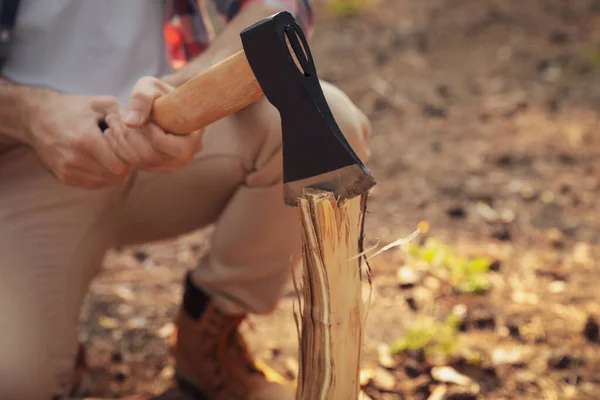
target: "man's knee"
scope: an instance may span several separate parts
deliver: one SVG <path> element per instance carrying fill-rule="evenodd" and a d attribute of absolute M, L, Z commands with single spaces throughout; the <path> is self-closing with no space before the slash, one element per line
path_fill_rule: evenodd
<path fill-rule="evenodd" d="M 50 348 L 49 344 L 50 334 L 46 333 L 48 337 L 44 338 L 43 330 L 37 330 L 35 324 L 25 322 L 20 309 L 17 304 L 9 310 L 5 307 L 0 308 L 3 313 L 1 317 L 2 321 L 8 329 L 2 329 L 0 333 L 0 399 L 41 399 L 48 400 L 53 396 L 59 394 L 55 379 L 56 374 L 52 366 L 53 364 L 49 352 Z"/>
<path fill-rule="evenodd" d="M 252 172 L 249 177 L 248 183 L 254 186 L 269 186 L 281 181 L 283 176 L 281 119 L 277 110 L 264 99 L 253 105 L 236 118 L 242 119 L 246 125 L 244 133 L 255 139 L 259 145 L 253 160 Z M 328 104 L 340 129 L 358 157 L 365 163 L 369 158 L 370 153 L 367 143 L 371 133 L 371 123 L 361 110 L 353 103 L 347 95 L 338 88 L 325 81 L 320 81 Z"/>
<path fill-rule="evenodd" d="M 337 87 L 325 81 L 321 81 L 321 85 L 328 104 L 340 129 L 348 142 L 361 161 L 367 162 L 370 157 L 370 151 L 368 147 L 368 141 L 372 132 L 372 127 L 370 121 L 366 116 L 344 92 Z"/>

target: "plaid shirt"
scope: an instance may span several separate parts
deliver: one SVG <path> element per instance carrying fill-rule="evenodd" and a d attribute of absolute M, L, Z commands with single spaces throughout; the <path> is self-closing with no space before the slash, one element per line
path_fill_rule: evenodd
<path fill-rule="evenodd" d="M 178 68 L 201 53 L 210 43 L 214 37 L 214 30 L 208 17 L 205 0 L 167 0 L 164 31 L 170 59 L 174 67 Z M 216 9 L 228 22 L 244 8 L 251 4 L 258 3 L 275 6 L 292 13 L 304 31 L 305 35 L 310 38 L 313 14 L 308 0 L 208 0 L 214 2 Z M 14 25 L 15 6 L 17 7 L 20 0 L 0 0 L 0 72 L 3 64 L 7 57 Z M 11 143 L 6 143 L 4 138 L 0 135 L 0 153 L 11 147 Z"/>
<path fill-rule="evenodd" d="M 171 59 L 184 63 L 201 53 L 210 43 L 214 36 L 214 31 L 205 8 L 205 0 L 168 0 L 165 28 L 166 38 L 169 48 Z M 312 26 L 312 10 L 308 0 L 208 0 L 213 2 L 217 10 L 228 22 L 243 9 L 251 4 L 257 3 L 275 6 L 292 13 L 304 31 L 306 36 L 310 37 Z"/>
<path fill-rule="evenodd" d="M 165 19 L 165 38 L 171 60 L 176 68 L 180 66 L 201 53 L 210 43 L 214 37 L 214 29 L 207 15 L 205 0 L 166 0 L 167 4 Z M 309 0 L 208 0 L 213 2 L 219 14 L 225 17 L 227 22 L 237 15 L 243 8 L 255 3 L 270 5 L 289 11 L 293 14 L 304 31 L 306 36 L 310 37 L 313 15 Z M 18 4 L 18 0 L 0 0 L 0 69 L 3 61 L 7 57 L 11 38 L 14 21 L 11 17 L 14 13 L 14 9 Z"/>

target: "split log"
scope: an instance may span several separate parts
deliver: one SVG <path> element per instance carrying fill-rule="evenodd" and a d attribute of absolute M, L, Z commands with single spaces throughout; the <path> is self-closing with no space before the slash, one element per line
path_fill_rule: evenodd
<path fill-rule="evenodd" d="M 299 330 L 299 359 L 300 369 L 297 382 L 296 400 L 358 400 L 360 393 L 360 383 L 359 379 L 361 351 L 366 310 L 362 294 L 363 281 L 369 272 L 368 265 L 362 270 L 363 233 L 367 194 L 338 203 L 331 192 L 313 190 L 306 193 L 299 203 L 299 212 L 302 223 L 303 241 L 303 266 L 301 287 L 296 286 L 299 303 L 299 316 L 295 319 Z"/>

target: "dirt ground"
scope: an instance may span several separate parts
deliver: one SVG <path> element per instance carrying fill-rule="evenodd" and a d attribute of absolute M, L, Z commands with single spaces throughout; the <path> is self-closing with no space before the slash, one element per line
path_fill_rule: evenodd
<path fill-rule="evenodd" d="M 600 170 L 598 126 L 600 99 L 600 4 L 598 0 L 381 0 L 353 16 L 340 16 L 316 1 L 317 27 L 312 48 L 320 77 L 340 86 L 373 121 L 370 168 L 378 181 L 369 203 L 366 234 L 369 245 L 389 243 L 414 231 L 420 221 L 428 221 L 431 230 L 417 238 L 436 237 L 464 255 L 487 255 L 496 261 L 489 275 L 493 286 L 483 295 L 454 295 L 442 281 L 429 278 L 402 284 L 396 270 L 409 265 L 405 253 L 395 248 L 372 259 L 373 293 L 365 333 L 363 368 L 376 376 L 365 380 L 364 392 L 374 399 L 426 399 L 440 386 L 448 390 L 447 399 L 600 399 L 600 343 L 597 335 L 600 318 L 599 270 L 595 261 L 600 249 Z M 95 385 L 89 394 L 93 397 L 116 398 L 134 394 L 155 395 L 168 387 L 172 369 L 167 342 L 180 298 L 182 275 L 210 245 L 209 229 L 167 242 L 110 252 L 106 260 L 106 268 L 93 285 L 84 316 L 82 338 L 88 344 Z M 452 306 L 465 304 L 468 322 L 459 334 L 461 346 L 479 351 L 482 360 L 475 365 L 459 357 L 446 364 L 475 383 L 476 390 L 467 390 L 452 379 L 433 378 L 432 365 L 414 353 L 387 360 L 377 354 L 380 347 L 393 345 L 422 315 L 443 319 Z M 294 294 L 291 286 L 274 315 L 252 318 L 243 328 L 258 357 L 291 380 L 295 368 L 297 338 L 292 309 Z M 487 214 L 484 205 L 504 214 L 504 221 Z"/>

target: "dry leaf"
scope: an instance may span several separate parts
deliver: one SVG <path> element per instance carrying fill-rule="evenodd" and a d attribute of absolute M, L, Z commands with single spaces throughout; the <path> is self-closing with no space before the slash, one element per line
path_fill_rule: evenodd
<path fill-rule="evenodd" d="M 118 327 L 118 321 L 113 318 L 104 316 L 100 316 L 98 320 L 99 325 L 104 328 L 111 329 Z"/>
<path fill-rule="evenodd" d="M 142 317 L 137 317 L 128 321 L 127 326 L 129 328 L 138 329 L 146 327 L 147 323 L 147 322 L 146 318 Z"/>

